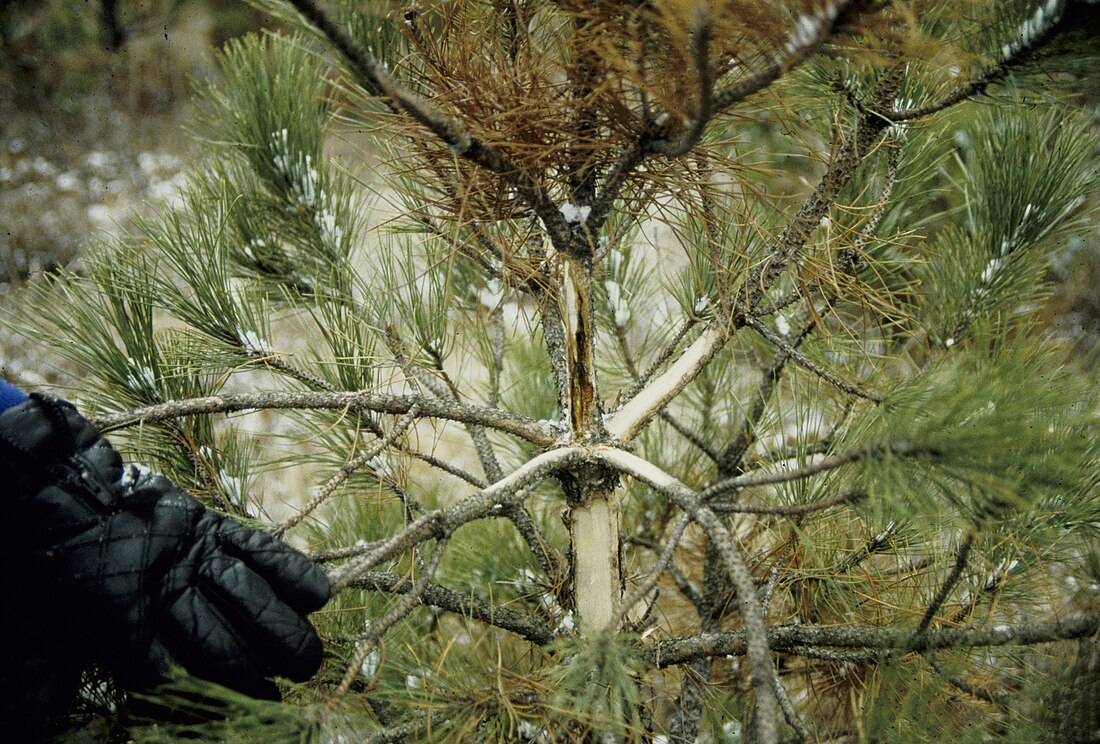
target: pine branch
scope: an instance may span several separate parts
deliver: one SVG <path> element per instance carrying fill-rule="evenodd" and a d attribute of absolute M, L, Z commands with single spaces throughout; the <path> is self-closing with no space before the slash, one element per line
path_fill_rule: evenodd
<path fill-rule="evenodd" d="M 550 477 L 556 472 L 575 465 L 584 459 L 585 449 L 574 446 L 555 449 L 536 456 L 496 483 L 445 508 L 432 511 L 418 518 L 401 531 L 386 539 L 372 545 L 370 551 L 333 571 L 329 576 L 333 594 L 343 590 L 360 576 L 382 562 L 389 560 L 426 540 L 448 535 L 460 526 L 494 513 L 502 513 L 508 504 L 522 502 L 531 488 Z"/>
<path fill-rule="evenodd" d="M 522 504 L 509 504 L 504 507 L 504 514 L 515 527 L 528 546 L 545 575 L 554 580 L 560 572 L 560 561 L 543 534 L 530 511 Z"/>
<path fill-rule="evenodd" d="M 717 452 L 698 434 L 681 421 L 666 409 L 662 409 L 659 414 L 662 420 L 669 424 L 672 428 L 711 460 L 717 462 Z M 627 340 L 625 328 L 621 327 L 615 327 L 615 334 L 627 372 L 635 381 L 630 390 L 640 386 L 641 380 Z"/>
<path fill-rule="evenodd" d="M 1009 696 L 1004 693 L 996 694 L 984 688 L 978 687 L 961 678 L 949 676 L 941 664 L 932 658 L 924 659 L 935 672 L 945 678 L 950 686 L 974 698 L 998 707 L 1006 714 L 1009 710 Z"/>
<path fill-rule="evenodd" d="M 697 377 L 729 339 L 728 332 L 724 323 L 711 322 L 702 333 L 665 372 L 655 377 L 632 398 L 609 417 L 605 426 L 608 433 L 623 444 L 629 443 L 649 421 Z"/>
<path fill-rule="evenodd" d="M 573 112 L 568 127 L 574 133 L 573 140 L 578 147 L 568 149 L 563 155 L 562 161 L 578 165 L 568 174 L 568 202 L 572 204 L 590 205 L 593 199 L 598 172 L 598 166 L 584 151 L 585 146 L 600 136 L 597 111 L 592 99 L 595 88 L 603 82 L 600 56 L 599 52 L 579 43 L 577 59 L 567 66 L 566 72 L 569 78 Z M 570 19 L 574 36 L 579 39 L 591 33 L 585 18 L 578 14 Z"/>
<path fill-rule="evenodd" d="M 982 599 L 996 594 L 1003 586 L 1015 569 L 1021 564 L 1014 560 L 1007 562 L 1003 562 L 992 572 L 986 575 L 985 580 L 976 592 L 967 592 L 967 600 L 948 617 L 947 622 L 955 625 L 964 623 L 974 612 Z"/>
<path fill-rule="evenodd" d="M 834 30 L 834 23 L 840 13 L 853 4 L 850 0 L 838 0 L 830 3 L 814 14 L 806 13 L 799 17 L 784 49 L 762 70 L 716 93 L 714 97 L 714 111 L 720 112 L 766 88 L 787 72 L 815 53 Z"/>
<path fill-rule="evenodd" d="M 587 225 L 593 233 L 597 233 L 603 228 L 627 182 L 636 169 L 645 161 L 647 154 L 645 135 L 638 137 L 636 141 L 622 149 L 618 158 L 603 178 L 603 186 L 592 203 Z"/>
<path fill-rule="evenodd" d="M 814 455 L 823 455 L 829 452 L 838 433 L 854 409 L 853 400 L 849 399 L 827 433 L 819 439 L 807 444 L 790 444 L 776 450 L 767 451 L 762 457 L 755 459 L 754 464 L 759 468 L 773 466 L 788 460 L 802 458 Z"/>
<path fill-rule="evenodd" d="M 491 408 L 499 407 L 501 387 L 501 381 L 504 365 L 504 357 L 506 341 L 505 326 L 503 309 L 500 304 L 491 311 L 489 320 L 491 325 L 490 341 L 492 352 L 492 360 L 488 370 L 490 388 L 486 403 Z"/>
<path fill-rule="evenodd" d="M 540 297 L 539 315 L 543 332 L 543 339 L 551 369 L 556 385 L 558 396 L 558 405 L 563 414 L 568 410 L 570 382 L 566 362 L 566 343 L 564 327 L 560 316 L 552 306 L 553 298 L 546 293 Z"/>
<path fill-rule="evenodd" d="M 783 232 L 767 258 L 752 271 L 744 283 L 747 295 L 738 304 L 732 321 L 735 326 L 745 324 L 745 309 L 750 311 L 803 247 L 814 229 L 855 175 L 856 170 L 887 126 L 879 117 L 864 115 L 830 161 L 818 185 Z M 624 443 L 629 442 L 648 421 L 695 378 L 728 340 L 729 330 L 723 322 L 712 321 L 703 332 L 665 373 L 655 378 L 633 398 L 610 417 L 607 423 L 607 431 Z M 891 68 L 876 88 L 874 100 L 891 100 L 901 83 L 903 67 Z"/>
<path fill-rule="evenodd" d="M 420 735 L 445 722 L 445 716 L 441 713 L 433 713 L 421 717 L 416 720 L 388 728 L 375 733 L 363 740 L 365 744 L 403 744 L 411 738 L 415 739 Z"/>
<path fill-rule="evenodd" d="M 881 652 L 867 651 L 841 651 L 828 648 L 805 646 L 793 646 L 778 652 L 794 656 L 837 664 L 873 664 L 879 662 L 884 656 Z"/>
<path fill-rule="evenodd" d="M 1032 14 L 1018 30 L 1017 36 L 1003 45 L 997 64 L 982 71 L 972 80 L 957 86 L 940 100 L 924 106 L 900 111 L 889 109 L 875 112 L 894 123 L 914 120 L 927 117 L 943 111 L 957 104 L 971 99 L 985 92 L 989 87 L 1005 78 L 1052 38 L 1052 33 L 1061 19 L 1065 0 L 1047 0 L 1036 6 Z"/>
<path fill-rule="evenodd" d="M 329 392 L 336 392 L 336 388 L 318 376 L 291 363 L 281 356 L 269 351 L 260 349 L 244 348 L 243 350 L 257 362 L 268 368 L 282 373 L 300 381 L 314 389 Z"/>
<path fill-rule="evenodd" d="M 311 551 L 307 553 L 311 561 L 321 564 L 352 558 L 359 557 L 374 551 L 384 544 L 387 540 L 383 539 L 367 543 L 363 541 L 353 545 L 316 551 Z"/>
<path fill-rule="evenodd" d="M 506 515 L 526 542 L 547 576 L 552 577 L 557 576 L 559 563 L 548 547 L 548 543 L 543 537 L 529 512 L 520 504 L 510 504 L 505 509 Z M 469 422 L 463 422 L 487 478 L 492 482 L 501 480 L 503 473 L 494 451 L 483 427 Z M 438 399 L 458 403 L 460 398 L 459 390 L 448 380 L 444 383 L 437 380 L 430 374 L 409 375 L 409 380 L 419 388 L 422 384 Z M 387 333 L 394 354 L 404 369 L 411 367 L 413 362 L 407 360 L 395 333 Z M 440 374 L 445 376 L 440 359 L 438 365 Z M 483 483 L 477 486 L 483 488 Z"/>
<path fill-rule="evenodd" d="M 789 560 L 791 551 L 795 543 L 793 540 L 789 540 L 784 550 L 784 553 L 778 557 L 769 571 L 760 589 L 761 602 L 765 618 L 767 618 L 774 593 L 778 585 L 779 579 Z"/>
<path fill-rule="evenodd" d="M 867 459 L 877 459 L 889 454 L 902 458 L 918 458 L 938 455 L 935 451 L 903 441 L 882 445 L 871 445 L 853 449 L 818 462 L 777 473 L 749 474 L 720 480 L 701 492 L 703 499 L 709 501 L 725 494 L 738 491 L 751 487 L 789 482 L 803 479 Z"/>
<path fill-rule="evenodd" d="M 394 395 L 364 392 L 268 392 L 256 393 L 227 394 L 167 402 L 128 411 L 90 417 L 93 425 L 105 432 L 147 423 L 154 423 L 179 417 L 239 412 L 249 410 L 345 410 L 349 412 L 373 411 L 377 413 L 404 414 L 417 407 L 417 418 L 433 418 L 480 425 L 518 436 L 538 446 L 553 446 L 558 440 L 555 430 L 548 422 L 541 422 L 506 411 L 467 404 L 412 395 Z"/>
<path fill-rule="evenodd" d="M 1048 620 L 1016 625 L 1000 625 L 984 628 L 941 628 L 929 630 L 921 645 L 921 651 L 1010 646 L 1024 646 L 1085 638 L 1100 630 L 1100 615 L 1082 615 L 1064 620 Z M 858 626 L 779 625 L 766 628 L 768 644 L 772 651 L 794 655 L 807 655 L 801 652 L 802 647 L 825 651 L 833 649 L 861 649 L 884 653 L 906 648 L 916 628 Z M 748 649 L 745 630 L 704 634 L 664 640 L 645 653 L 647 660 L 660 668 L 682 664 L 703 656 L 744 655 Z"/>
<path fill-rule="evenodd" d="M 896 146 L 889 149 L 886 180 L 873 213 L 860 228 L 858 235 L 850 247 L 842 249 L 837 263 L 839 271 L 854 276 L 860 265 L 865 247 L 874 237 L 877 229 L 891 204 L 891 199 L 900 167 L 902 147 Z M 822 281 L 815 281 L 807 287 L 793 290 L 786 295 L 765 306 L 753 309 L 751 314 L 755 319 L 772 315 L 795 303 L 805 301 L 812 291 L 822 290 Z M 835 291 L 829 291 L 828 296 L 835 296 Z"/>
<path fill-rule="evenodd" d="M 473 250 L 463 241 L 457 241 L 457 248 L 465 255 L 477 263 L 488 276 L 499 275 L 505 262 L 505 258 L 500 250 L 480 226 L 473 222 L 468 227 L 474 235 L 475 242 L 481 247 L 482 251 Z M 445 240 L 452 240 L 453 236 L 441 227 L 425 208 L 420 208 L 413 211 L 408 215 L 432 235 Z"/>
<path fill-rule="evenodd" d="M 798 443 L 790 444 L 778 449 L 769 451 L 758 457 L 753 457 L 753 465 L 758 469 L 776 465 L 789 460 L 827 454 L 832 447 L 834 437 L 828 435 L 807 444 Z"/>
<path fill-rule="evenodd" d="M 751 272 L 744 285 L 747 293 L 743 305 L 750 310 L 760 305 L 760 300 L 802 250 L 813 231 L 834 205 L 837 199 L 853 178 L 857 170 L 890 123 L 880 116 L 864 112 L 853 129 L 843 140 L 832 155 L 820 180 L 778 239 L 765 260 Z M 904 65 L 895 65 L 885 73 L 872 94 L 872 101 L 885 106 L 891 104 L 903 80 Z"/>
<path fill-rule="evenodd" d="M 671 500 L 703 528 L 723 563 L 730 580 L 735 588 L 742 621 L 749 639 L 748 657 L 750 662 L 752 687 L 756 695 L 757 712 L 756 733 L 760 742 L 775 743 L 776 737 L 774 678 L 775 670 L 771 663 L 767 641 L 764 631 L 764 618 L 753 581 L 740 547 L 719 518 L 707 506 L 699 494 L 652 464 L 624 450 L 604 446 L 592 447 L 592 455 L 601 462 L 644 482 Z"/>
<path fill-rule="evenodd" d="M 717 462 L 719 457 L 718 452 L 705 441 L 702 436 L 698 434 L 672 414 L 666 409 L 662 409 L 659 414 L 660 418 L 667 423 L 679 434 L 709 459 L 713 462 Z"/>

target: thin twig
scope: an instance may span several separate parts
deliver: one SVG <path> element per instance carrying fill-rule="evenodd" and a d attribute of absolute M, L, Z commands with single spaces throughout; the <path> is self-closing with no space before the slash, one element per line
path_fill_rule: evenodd
<path fill-rule="evenodd" d="M 304 520 L 327 499 L 358 470 L 383 451 L 407 430 L 416 420 L 417 408 L 415 404 L 402 418 L 398 420 L 391 431 L 384 437 L 378 440 L 361 453 L 344 464 L 320 489 L 316 496 L 294 515 L 272 531 L 276 536 L 280 536 Z"/>
<path fill-rule="evenodd" d="M 506 515 L 526 542 L 545 574 L 551 578 L 557 575 L 559 565 L 558 560 L 551 552 L 546 541 L 529 511 L 521 504 L 509 504 L 504 510 Z M 499 481 L 503 476 L 503 472 L 484 427 L 466 422 L 465 427 L 473 445 L 486 477 L 489 482 Z M 447 377 L 445 385 L 429 376 L 421 377 L 425 385 L 436 397 L 456 401 L 460 400 L 460 391 Z M 440 359 L 439 372 L 445 376 Z"/>
<path fill-rule="evenodd" d="M 504 606 L 494 605 L 472 596 L 467 592 L 458 592 L 438 584 L 429 583 L 424 585 L 419 595 L 422 603 L 512 632 L 537 645 L 547 645 L 554 640 L 555 634 L 544 622 Z M 370 571 L 360 576 L 348 586 L 394 594 L 406 593 L 412 589 L 412 584 L 408 579 L 389 572 Z"/>
<path fill-rule="evenodd" d="M 833 443 L 833 438 L 827 436 L 808 444 L 791 444 L 777 450 L 773 450 L 753 459 L 753 464 L 758 468 L 772 466 L 785 461 L 828 453 Z"/>
<path fill-rule="evenodd" d="M 699 450 L 709 459 L 713 462 L 718 462 L 718 452 L 706 441 L 698 434 L 693 431 L 665 408 L 659 414 L 660 418 L 670 425 L 673 429 Z"/>
<path fill-rule="evenodd" d="M 673 334 L 672 338 L 664 346 L 650 365 L 645 371 L 637 374 L 635 381 L 624 395 L 624 399 L 628 401 L 636 396 L 639 392 L 652 378 L 676 353 L 679 348 L 680 344 L 687 335 L 699 322 L 699 317 L 693 316 L 684 320 Z"/>
<path fill-rule="evenodd" d="M 669 534 L 665 539 L 665 544 L 662 550 L 645 579 L 637 584 L 622 601 L 615 618 L 605 629 L 605 633 L 611 633 L 619 627 L 635 604 L 644 599 L 657 583 L 660 577 L 671 562 L 684 532 L 691 521 L 691 516 L 684 512 L 673 526 Z"/>
<path fill-rule="evenodd" d="M 760 334 L 786 354 L 799 365 L 843 391 L 855 396 L 877 403 L 881 402 L 882 398 L 876 394 L 870 393 L 830 372 L 806 357 L 780 336 L 756 318 L 750 315 L 745 318 L 745 324 Z"/>
<path fill-rule="evenodd" d="M 618 159 L 607 172 L 603 180 L 603 186 L 594 200 L 590 214 L 586 224 L 593 233 L 598 233 L 603 227 L 613 207 L 628 179 L 638 166 L 646 159 L 646 149 L 643 137 L 639 137 L 635 142 L 623 149 Z"/>
<path fill-rule="evenodd" d="M 664 569 L 672 579 L 678 590 L 695 607 L 701 606 L 702 600 L 698 592 L 674 562 L 669 562 Z M 626 542 L 640 546 L 654 552 L 660 552 L 662 546 L 657 541 L 634 535 L 624 538 Z"/>
<path fill-rule="evenodd" d="M 422 207 L 411 212 L 409 216 L 438 238 L 453 242 L 463 254 L 475 261 L 486 273 L 491 275 L 499 273 L 504 261 L 502 254 L 489 237 L 476 223 L 469 223 L 468 227 L 474 235 L 475 240 L 481 248 L 483 252 L 471 249 L 464 241 L 454 241 L 453 236 L 436 224 L 436 220 Z M 485 254 L 492 256 L 496 263 L 490 261 Z"/>
<path fill-rule="evenodd" d="M 432 455 L 418 451 L 408 447 L 402 443 L 398 442 L 393 445 L 394 449 L 421 461 L 430 466 L 447 473 L 479 489 L 484 488 L 488 482 L 484 479 L 476 476 L 452 463 L 440 459 Z"/>
<path fill-rule="evenodd" d="M 503 372 L 506 337 L 503 307 L 499 304 L 492 309 L 489 316 L 490 328 L 489 336 L 492 353 L 492 361 L 488 368 L 489 382 L 489 391 L 486 402 L 489 407 L 498 408 L 501 391 L 501 380 Z"/>
<path fill-rule="evenodd" d="M 720 453 L 717 461 L 721 475 L 732 475 L 740 469 L 745 455 L 756 438 L 756 427 L 763 416 L 776 388 L 781 375 L 791 357 L 789 353 L 781 349 L 767 369 L 762 373 L 760 383 L 754 395 L 737 434 Z M 814 329 L 815 323 L 811 318 L 794 336 L 789 345 L 791 349 L 797 349 Z"/>
<path fill-rule="evenodd" d="M 380 539 L 379 541 L 369 542 L 362 541 L 353 545 L 342 547 L 308 552 L 307 554 L 311 561 L 320 564 L 357 557 L 370 553 L 380 547 L 385 541 Z"/>
<path fill-rule="evenodd" d="M 770 608 L 771 601 L 778 583 L 779 578 L 787 564 L 792 543 L 789 541 L 786 550 L 787 555 L 780 556 L 775 562 L 771 568 L 760 590 L 760 599 L 765 618 L 767 618 Z"/>
<path fill-rule="evenodd" d="M 281 356 L 265 350 L 245 349 L 253 359 L 271 369 L 285 374 L 306 384 L 315 389 L 330 392 L 335 392 L 337 388 L 313 373 L 293 365 Z"/>
<path fill-rule="evenodd" d="M 864 491 L 856 490 L 849 490 L 833 498 L 817 502 L 779 506 L 740 504 L 717 504 L 710 507 L 719 514 L 734 513 L 768 514 L 795 517 L 840 506 L 856 503 L 865 499 L 867 495 Z"/>
<path fill-rule="evenodd" d="M 832 574 L 839 575 L 849 572 L 869 557 L 890 544 L 891 540 L 897 533 L 897 522 L 891 521 L 884 530 L 876 534 L 856 551 L 851 554 L 838 564 Z"/>
<path fill-rule="evenodd" d="M 797 712 L 780 678 L 776 674 L 774 681 L 775 693 L 786 722 L 794 729 L 796 735 L 794 741 L 800 743 L 809 741 L 813 738 L 811 733 Z"/>
<path fill-rule="evenodd" d="M 923 640 L 935 616 L 950 593 L 961 577 L 967 563 L 969 555 L 975 540 L 975 534 L 972 530 L 966 536 L 957 553 L 954 565 L 925 612 L 909 643 L 909 648 L 918 649 L 923 648 Z"/>
<path fill-rule="evenodd" d="M 700 134 L 705 126 L 714 116 L 766 88 L 815 52 L 832 33 L 837 15 L 850 4 L 850 0 L 837 0 L 815 14 L 802 16 L 800 24 L 810 23 L 796 28 L 778 60 L 769 61 L 764 70 L 722 89 L 715 90 L 713 81 L 707 87 L 707 117 L 697 116 L 690 130 L 698 129 Z M 587 226 L 594 232 L 601 229 L 628 178 L 651 154 L 659 152 L 658 147 L 667 147 L 672 153 L 683 154 L 671 147 L 661 135 L 662 127 L 653 124 L 661 116 L 652 112 L 645 116 L 637 140 L 625 149 L 604 178 L 604 186 L 593 203 Z M 700 65 L 696 62 L 696 68 L 710 76 L 709 65 Z M 702 45 L 697 43 L 694 50 L 695 56 Z M 690 138 L 685 137 L 680 141 L 689 142 Z"/>
<path fill-rule="evenodd" d="M 449 539 L 445 537 L 438 541 L 431 557 L 418 577 L 395 607 L 382 618 L 372 623 L 366 637 L 360 643 L 353 654 L 341 683 L 333 694 L 333 698 L 339 698 L 347 694 L 356 678 L 360 675 L 363 662 L 380 642 L 385 633 L 408 614 L 420 601 L 421 594 L 430 582 L 440 563 Z"/>

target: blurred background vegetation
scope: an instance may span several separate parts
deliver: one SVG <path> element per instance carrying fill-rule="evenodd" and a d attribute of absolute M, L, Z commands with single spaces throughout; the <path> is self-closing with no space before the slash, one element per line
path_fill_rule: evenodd
<path fill-rule="evenodd" d="M 175 197 L 195 148 L 185 128 L 191 118 L 191 81 L 213 74 L 212 51 L 230 38 L 261 29 L 268 20 L 246 3 L 211 0 L 0 0 L 0 215 L 0 308 L 19 309 L 18 285 L 63 266 L 80 271 L 82 252 L 95 242 L 114 238 L 136 213 L 145 212 Z M 0 354 L 6 379 L 32 388 L 65 384 L 68 375 L 56 360 L 37 359 L 25 340 L 0 328 Z"/>

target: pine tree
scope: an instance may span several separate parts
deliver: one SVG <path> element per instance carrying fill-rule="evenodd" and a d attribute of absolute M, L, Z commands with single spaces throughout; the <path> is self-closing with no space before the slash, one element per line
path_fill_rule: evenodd
<path fill-rule="evenodd" d="M 337 593 L 316 620 L 330 651 L 321 675 L 274 707 L 232 697 L 230 721 L 201 735 L 225 740 L 627 742 L 1055 740 L 1097 727 L 1088 696 L 1062 695 L 1087 676 L 1088 638 L 1098 631 L 1096 536 L 1100 518 L 1095 385 L 1038 322 L 1051 256 L 1087 225 L 1099 158 L 1090 124 L 1054 83 L 1072 76 L 1072 56 L 1053 54 L 1088 8 L 1061 0 L 949 1 L 460 0 L 415 4 L 264 0 L 286 31 L 231 41 L 219 55 L 222 78 L 198 86 L 198 133 L 209 155 L 192 173 L 180 205 L 90 256 L 85 273 L 34 288 L 35 327 L 88 376 L 81 400 L 129 455 L 149 462 L 214 507 L 260 523 L 303 546 L 329 569 Z M 161 698 L 196 706 L 210 688 L 182 677 Z M 278 515 L 271 497 L 289 477 L 314 486 Z M 171 740 L 187 731 L 154 724 L 141 736 Z"/>

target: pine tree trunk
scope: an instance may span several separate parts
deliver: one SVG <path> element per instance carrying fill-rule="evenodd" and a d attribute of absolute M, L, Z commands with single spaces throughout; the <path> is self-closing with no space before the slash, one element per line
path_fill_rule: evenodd
<path fill-rule="evenodd" d="M 614 490 L 617 479 L 610 477 L 599 468 L 589 467 L 571 477 L 569 491 L 571 541 L 573 552 L 574 596 L 578 629 L 585 635 L 597 634 L 612 622 L 621 597 L 621 575 L 619 553 L 619 505 Z M 568 417 L 573 437 L 579 441 L 596 441 L 603 431 L 596 391 L 593 346 L 594 338 L 592 321 L 591 268 L 587 261 L 562 253 L 560 261 L 558 305 L 564 331 L 566 366 L 568 381 Z"/>
<path fill-rule="evenodd" d="M 591 497 L 583 504 L 572 509 L 571 516 L 571 537 L 574 559 L 574 593 L 578 626 L 582 634 L 590 635 L 600 632 L 612 622 L 621 597 L 621 578 L 619 554 L 619 522 L 620 514 L 618 498 L 614 492 L 599 494 L 590 491 Z"/>

